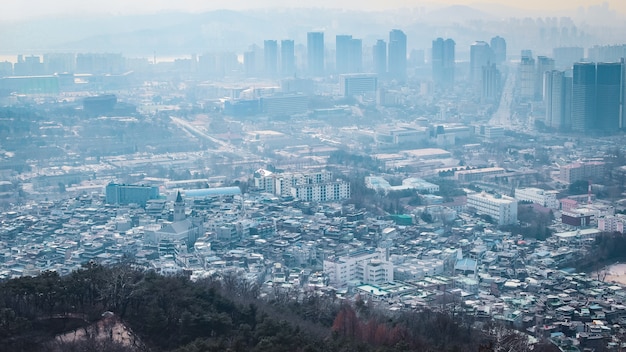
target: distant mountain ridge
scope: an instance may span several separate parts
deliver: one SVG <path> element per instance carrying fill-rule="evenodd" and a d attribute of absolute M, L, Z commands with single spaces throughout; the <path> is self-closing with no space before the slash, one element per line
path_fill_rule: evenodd
<path fill-rule="evenodd" d="M 479 3 L 471 6 L 463 5 L 420 7 L 375 12 L 318 8 L 302 9 L 291 8 L 237 11 L 231 10 L 218 10 L 201 13 L 170 12 L 141 15 L 100 16 L 65 18 L 50 18 L 41 20 L 7 23 L 0 23 L 0 55 L 35 54 L 50 52 L 114 52 L 129 55 L 186 55 L 197 53 L 230 51 L 241 53 L 254 44 L 262 47 L 264 39 L 294 39 L 297 47 L 306 44 L 306 32 L 314 30 L 322 30 L 326 33 L 325 42 L 328 47 L 333 46 L 335 34 L 351 34 L 357 38 L 363 38 L 363 46 L 370 46 L 378 39 L 388 39 L 388 32 L 395 27 L 406 31 L 409 48 L 428 48 L 432 39 L 441 36 L 454 38 L 459 47 L 464 47 L 475 40 L 488 40 L 491 36 L 500 35 L 511 39 L 521 35 L 505 24 L 509 17 L 534 18 L 533 13 L 505 5 Z M 607 37 L 606 31 L 593 40 L 618 40 Z M 521 46 L 526 44 L 533 39 L 519 41 Z M 489 23 L 489 25 L 477 25 L 477 23 Z"/>

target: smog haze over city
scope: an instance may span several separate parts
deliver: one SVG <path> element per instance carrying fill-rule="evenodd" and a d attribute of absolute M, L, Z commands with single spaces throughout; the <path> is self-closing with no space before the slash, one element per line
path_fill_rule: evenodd
<path fill-rule="evenodd" d="M 421 2 L 411 0 L 227 1 L 60 1 L 28 0 L 4 3 L 0 15 L 0 351 L 559 351 L 626 351 L 626 36 L 626 1 L 559 1 L 449 0 Z"/>

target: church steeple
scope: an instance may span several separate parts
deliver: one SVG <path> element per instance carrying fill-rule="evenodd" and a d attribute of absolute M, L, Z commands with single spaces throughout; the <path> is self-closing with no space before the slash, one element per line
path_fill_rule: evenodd
<path fill-rule="evenodd" d="M 174 217 L 173 219 L 175 222 L 184 220 L 186 218 L 185 213 L 185 204 L 180 192 L 181 191 L 178 191 L 176 199 L 174 203 Z"/>

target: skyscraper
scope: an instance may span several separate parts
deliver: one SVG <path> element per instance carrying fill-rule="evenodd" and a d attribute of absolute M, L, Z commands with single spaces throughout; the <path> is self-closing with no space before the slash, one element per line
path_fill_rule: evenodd
<path fill-rule="evenodd" d="M 505 39 L 501 37 L 498 36 L 491 38 L 490 45 L 494 55 L 494 62 L 499 65 L 506 61 L 507 48 Z"/>
<path fill-rule="evenodd" d="M 280 68 L 282 76 L 294 76 L 296 72 L 295 56 L 294 41 L 292 40 L 282 40 L 281 43 L 280 54 L 281 68 Z"/>
<path fill-rule="evenodd" d="M 522 53 L 521 60 L 519 65 L 518 74 L 519 93 L 520 97 L 524 99 L 529 100 L 534 98 L 535 90 L 535 84 L 536 72 L 535 61 L 530 50 L 523 50 Z"/>
<path fill-rule="evenodd" d="M 308 32 L 307 35 L 307 65 L 309 74 L 315 76 L 320 76 L 324 75 L 324 32 Z"/>
<path fill-rule="evenodd" d="M 251 50 L 247 51 L 245 51 L 243 55 L 243 59 L 244 69 L 246 76 L 254 76 L 256 73 L 256 69 L 255 52 Z"/>
<path fill-rule="evenodd" d="M 481 100 L 485 103 L 494 103 L 497 101 L 500 94 L 501 84 L 501 76 L 500 72 L 497 68 L 495 63 L 491 63 L 482 67 L 482 71 Z"/>
<path fill-rule="evenodd" d="M 387 71 L 387 43 L 383 40 L 379 39 L 373 47 L 373 56 L 374 72 L 378 74 L 380 77 L 385 75 Z"/>
<path fill-rule="evenodd" d="M 278 71 L 278 45 L 276 40 L 264 40 L 264 60 L 265 74 L 271 77 L 275 77 Z"/>
<path fill-rule="evenodd" d="M 436 84 L 441 86 L 448 87 L 452 86 L 454 83 L 455 67 L 455 42 L 451 39 L 442 40 L 444 38 L 438 38 L 432 42 L 432 63 L 433 79 Z"/>
<path fill-rule="evenodd" d="M 403 82 L 406 80 L 407 70 L 407 38 L 404 32 L 398 29 L 394 29 L 389 33 L 388 68 L 389 76 L 393 79 Z"/>
<path fill-rule="evenodd" d="M 362 41 L 359 39 L 355 39 L 350 35 L 336 35 L 336 72 L 340 74 L 345 73 L 357 73 L 362 71 Z"/>
<path fill-rule="evenodd" d="M 596 109 L 596 65 L 593 63 L 575 63 L 573 67 L 572 107 L 572 122 L 571 127 L 573 131 L 584 132 L 590 127 L 591 120 L 593 121 Z"/>
<path fill-rule="evenodd" d="M 534 101 L 540 101 L 543 99 L 544 79 L 544 74 L 555 69 L 555 64 L 554 60 L 545 56 L 537 56 L 537 64 L 535 77 L 534 82 L 535 82 L 534 95 Z"/>
<path fill-rule="evenodd" d="M 470 50 L 470 81 L 474 83 L 480 83 L 482 76 L 482 67 L 493 61 L 492 60 L 493 54 L 489 44 L 483 41 L 476 41 L 471 45 Z"/>
<path fill-rule="evenodd" d="M 544 91 L 544 102 L 546 111 L 545 120 L 545 125 L 560 130 L 569 130 L 571 117 L 571 92 L 572 78 L 567 76 L 564 71 L 552 70 L 544 73 L 544 80 L 545 84 Z"/>
<path fill-rule="evenodd" d="M 596 68 L 596 107 L 595 118 L 591 123 L 592 129 L 597 129 L 608 134 L 617 131 L 620 127 L 620 105 L 622 65 L 619 63 L 597 63 Z"/>

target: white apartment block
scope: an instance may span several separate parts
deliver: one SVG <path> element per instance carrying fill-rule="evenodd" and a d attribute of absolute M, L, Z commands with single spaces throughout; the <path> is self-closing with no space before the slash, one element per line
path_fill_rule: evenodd
<path fill-rule="evenodd" d="M 350 184 L 347 182 L 338 181 L 340 182 L 333 182 L 317 184 L 308 184 L 292 186 L 291 188 L 291 195 L 298 200 L 309 202 L 319 202 L 349 199 L 350 197 Z"/>
<path fill-rule="evenodd" d="M 537 188 L 531 187 L 526 188 L 519 188 L 515 189 L 515 198 L 519 201 L 527 201 L 538 204 L 544 207 L 552 209 L 559 209 L 559 202 L 557 199 L 558 191 L 545 190 Z"/>
<path fill-rule="evenodd" d="M 467 206 L 476 209 L 477 213 L 491 216 L 498 225 L 517 224 L 517 200 L 508 196 L 488 194 L 488 193 L 483 192 L 481 193 L 475 193 L 467 196 Z"/>
<path fill-rule="evenodd" d="M 374 251 L 369 250 L 365 251 L 360 251 L 353 254 L 323 261 L 323 271 L 329 277 L 331 285 L 339 287 L 345 286 L 352 281 L 358 281 L 365 284 L 378 285 L 393 281 L 393 264 L 386 260 L 386 250 L 380 248 Z"/>
<path fill-rule="evenodd" d="M 334 185 L 336 183 L 343 184 L 347 184 L 347 186 L 340 186 L 339 192 L 343 188 L 344 192 L 344 198 L 333 198 L 336 195 L 334 187 L 330 193 L 326 193 L 325 188 L 316 189 L 313 186 L 310 191 L 301 191 L 303 197 L 310 193 L 314 198 L 313 194 L 318 192 L 317 200 L 325 199 L 329 200 L 342 199 L 348 199 L 350 194 L 349 184 L 342 182 L 333 182 L 332 173 L 328 171 L 324 171 L 303 173 L 274 173 L 264 170 L 259 170 L 255 175 L 255 186 L 261 190 L 272 193 L 278 196 L 293 196 L 294 193 L 293 188 L 297 188 L 300 186 L 306 186 L 326 184 Z M 347 197 L 345 194 L 345 187 L 347 187 Z"/>
<path fill-rule="evenodd" d="M 626 215 L 620 214 L 610 215 L 598 218 L 598 229 L 601 231 L 613 233 L 611 232 L 617 232 L 624 233 L 624 230 L 626 222 Z"/>

